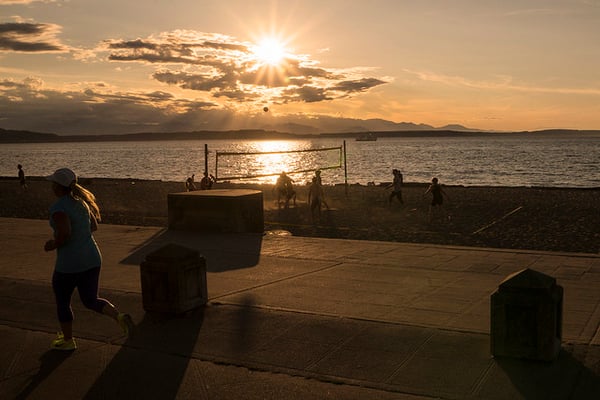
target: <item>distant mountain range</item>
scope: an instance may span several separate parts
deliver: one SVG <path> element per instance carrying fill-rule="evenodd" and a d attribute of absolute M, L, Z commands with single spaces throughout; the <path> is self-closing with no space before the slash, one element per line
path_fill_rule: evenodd
<path fill-rule="evenodd" d="M 465 127 L 457 124 L 448 125 L 441 127 L 435 127 L 425 124 L 417 124 L 410 122 L 402 122 L 398 123 L 382 119 L 369 119 L 365 120 L 346 118 L 338 118 L 322 116 L 320 117 L 311 119 L 309 123 L 306 122 L 306 118 L 299 118 L 295 121 L 289 117 L 287 122 L 283 123 L 270 124 L 264 127 L 267 130 L 297 134 L 347 133 L 374 132 L 419 131 L 443 131 L 474 132 L 480 130 Z"/>
<path fill-rule="evenodd" d="M 290 139 L 323 137 L 324 138 L 346 138 L 353 139 L 368 131 L 378 137 L 439 137 L 505 135 L 525 134 L 568 135 L 589 135 L 600 136 L 600 130 L 563 130 L 559 129 L 534 131 L 510 132 L 498 132 L 480 131 L 466 128 L 460 125 L 450 125 L 440 128 L 434 128 L 426 124 L 396 123 L 383 120 L 367 120 L 372 122 L 369 126 L 381 128 L 365 130 L 363 126 L 356 126 L 346 132 L 314 133 L 305 132 L 311 127 L 301 126 L 287 127 L 297 133 L 284 132 L 275 130 L 252 129 L 224 131 L 157 132 L 147 132 L 124 134 L 90 135 L 64 135 L 16 130 L 7 130 L 0 128 L 0 143 L 30 143 L 63 142 L 121 141 L 178 140 L 208 140 L 213 139 L 236 140 L 244 139 L 257 140 Z"/>
<path fill-rule="evenodd" d="M 441 131 L 476 132 L 480 130 L 465 127 L 457 124 L 435 127 L 425 124 L 417 124 L 410 122 L 394 122 L 382 119 L 360 119 L 326 116 L 319 116 L 308 118 L 302 115 L 290 115 L 292 116 L 261 118 L 239 122 L 235 119 L 229 123 L 227 128 L 220 130 L 220 125 L 210 120 L 200 129 L 193 132 L 214 133 L 223 131 L 234 132 L 238 131 L 247 134 L 251 132 L 271 132 L 270 134 L 312 135 L 375 132 L 418 131 Z M 74 136 L 84 140 L 83 136 L 104 135 L 104 131 L 112 137 L 134 134 L 138 136 L 141 130 L 137 129 L 132 132 L 123 131 L 122 127 L 116 128 L 107 123 L 104 127 L 96 126 L 94 131 L 73 131 L 73 126 L 66 126 L 64 131 L 55 133 L 59 136 Z M 157 125 L 152 130 L 157 135 L 187 132 L 193 131 L 183 126 L 177 126 Z M 43 139 L 43 135 L 38 135 L 39 130 L 28 128 L 32 135 L 28 135 L 33 140 Z M 51 140 L 57 140 L 50 137 L 46 136 Z"/>

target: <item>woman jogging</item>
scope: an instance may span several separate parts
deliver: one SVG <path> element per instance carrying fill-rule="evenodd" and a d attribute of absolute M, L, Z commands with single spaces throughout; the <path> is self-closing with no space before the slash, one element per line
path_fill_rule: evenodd
<path fill-rule="evenodd" d="M 56 301 L 58 319 L 61 329 L 56 339 L 52 341 L 51 348 L 58 350 L 75 350 L 77 346 L 72 334 L 73 313 L 71 307 L 71 297 L 76 287 L 82 302 L 87 308 L 111 317 L 120 325 L 125 335 L 129 335 L 133 326 L 132 318 L 127 314 L 121 313 L 108 301 L 98 297 L 99 278 L 101 265 L 101 254 L 91 233 L 97 229 L 97 224 L 100 220 L 100 211 L 93 194 L 78 184 L 75 173 L 66 167 L 58 170 L 46 178 L 52 183 L 52 189 L 58 200 L 50 207 L 50 224 L 54 232 L 54 237 L 46 242 L 44 248 L 47 251 L 57 250 L 55 266 L 52 281 L 52 285 Z"/>

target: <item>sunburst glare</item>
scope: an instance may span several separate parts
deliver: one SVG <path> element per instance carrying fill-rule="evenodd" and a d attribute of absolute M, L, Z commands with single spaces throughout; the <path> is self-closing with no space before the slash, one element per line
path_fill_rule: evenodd
<path fill-rule="evenodd" d="M 260 97 L 260 101 L 268 103 L 275 98 L 281 97 L 282 90 L 288 86 L 290 70 L 295 72 L 293 60 L 297 60 L 298 56 L 294 55 L 292 50 L 286 46 L 290 43 L 288 39 L 278 34 L 266 35 L 256 41 L 256 45 L 250 47 L 251 51 L 249 56 L 251 61 L 254 65 L 249 69 L 254 75 L 253 85 Z"/>
<path fill-rule="evenodd" d="M 257 61 L 262 64 L 272 66 L 276 66 L 280 65 L 285 58 L 287 53 L 285 46 L 282 42 L 275 38 L 263 38 L 253 49 L 254 56 L 255 56 Z"/>

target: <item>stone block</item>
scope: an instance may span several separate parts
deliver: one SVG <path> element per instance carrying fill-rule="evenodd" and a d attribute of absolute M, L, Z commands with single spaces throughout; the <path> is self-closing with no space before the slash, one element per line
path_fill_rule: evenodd
<path fill-rule="evenodd" d="M 491 350 L 492 356 L 503 356 L 536 360 L 549 361 L 554 361 L 560 352 L 562 335 L 563 288 L 556 284 L 556 279 L 540 272 L 529 269 L 524 269 L 508 276 L 499 286 L 498 290 L 491 295 L 490 330 Z"/>
<path fill-rule="evenodd" d="M 242 189 L 220 189 L 212 190 L 175 193 L 168 194 L 168 211 L 169 229 L 208 232 L 251 232 L 262 233 L 264 229 L 263 195 L 261 191 Z"/>
<path fill-rule="evenodd" d="M 207 304 L 208 297 L 207 293 L 206 264 L 205 260 L 197 251 L 174 244 L 169 244 L 149 254 L 141 264 L 140 268 L 143 304 L 143 308 L 148 311 L 180 314 Z"/>

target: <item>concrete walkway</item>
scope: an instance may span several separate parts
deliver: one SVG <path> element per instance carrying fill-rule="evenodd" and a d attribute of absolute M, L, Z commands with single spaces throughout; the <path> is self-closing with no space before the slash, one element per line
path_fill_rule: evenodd
<path fill-rule="evenodd" d="M 600 255 L 556 253 L 309 238 L 274 235 L 210 235 L 168 231 L 161 228 L 103 225 L 95 235 L 104 256 L 100 294 L 133 316 L 137 326 L 135 337 L 124 339 L 114 321 L 85 310 L 74 295 L 75 333 L 80 348 L 70 355 L 47 350 L 57 328 L 50 280 L 55 254 L 43 252 L 43 243 L 52 233 L 46 221 L 0 218 L 0 398 L 129 399 L 133 398 L 184 399 L 599 399 L 600 391 Z M 489 296 L 508 274 L 528 267 L 555 277 L 564 288 L 563 351 L 554 363 L 491 358 L 489 348 Z M 209 306 L 183 316 L 169 317 L 145 313 L 142 307 L 139 265 L 146 255 L 170 242 L 199 250 L 207 259 Z"/>

